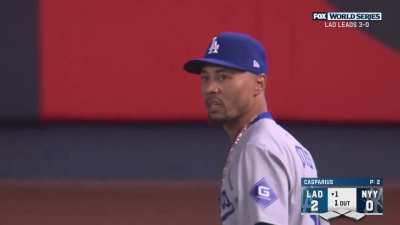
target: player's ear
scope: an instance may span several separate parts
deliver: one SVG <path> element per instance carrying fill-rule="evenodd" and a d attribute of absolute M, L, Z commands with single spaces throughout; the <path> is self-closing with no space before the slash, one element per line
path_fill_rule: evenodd
<path fill-rule="evenodd" d="M 260 93 L 264 93 L 265 91 L 266 76 L 263 74 L 259 74 L 261 75 L 256 75 L 255 82 L 256 82 L 255 95 L 259 95 Z"/>

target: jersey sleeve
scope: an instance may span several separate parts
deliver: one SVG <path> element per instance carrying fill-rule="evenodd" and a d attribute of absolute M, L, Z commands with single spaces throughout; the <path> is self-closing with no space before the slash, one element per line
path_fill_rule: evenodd
<path fill-rule="evenodd" d="M 259 146 L 252 144 L 248 144 L 245 150 L 240 154 L 237 173 L 238 177 L 237 181 L 238 193 L 238 208 L 239 224 L 248 225 L 253 225 L 261 222 L 276 225 L 288 225 L 289 183 L 289 179 L 284 160 L 277 153 L 277 151 L 273 151 L 264 146 Z"/>

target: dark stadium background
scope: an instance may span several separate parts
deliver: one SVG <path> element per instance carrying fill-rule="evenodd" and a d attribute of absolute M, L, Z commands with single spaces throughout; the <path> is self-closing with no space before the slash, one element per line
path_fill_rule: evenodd
<path fill-rule="evenodd" d="M 206 117 L 199 90 L 199 79 L 183 72 L 182 65 L 187 59 L 202 55 L 209 40 L 221 31 L 238 31 L 248 33 L 262 41 L 268 50 L 270 73 L 268 81 L 268 104 L 274 118 L 298 138 L 313 154 L 322 177 L 383 177 L 385 181 L 385 215 L 381 217 L 367 217 L 357 224 L 393 224 L 399 198 L 400 119 L 399 86 L 400 41 L 397 14 L 399 7 L 395 1 L 292 0 L 274 1 L 212 1 L 76 0 L 5 0 L 0 3 L 0 23 L 2 31 L 0 37 L 0 224 L 158 224 L 159 219 L 165 224 L 218 224 L 218 185 L 228 145 L 228 139 L 221 129 L 207 126 Z M 312 21 L 312 13 L 323 11 L 383 11 L 383 21 L 371 23 L 371 27 L 364 29 L 324 28 L 321 22 Z M 338 219 L 330 224 L 354 224 L 348 219 Z"/>

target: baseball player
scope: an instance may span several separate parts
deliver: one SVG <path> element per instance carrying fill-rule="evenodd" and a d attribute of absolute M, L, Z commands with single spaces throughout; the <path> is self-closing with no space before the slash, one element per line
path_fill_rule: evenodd
<path fill-rule="evenodd" d="M 194 59 L 184 63 L 184 68 L 187 72 L 200 75 L 201 81 L 201 90 L 208 113 L 209 122 L 218 125 L 222 125 L 232 142 L 224 169 L 220 197 L 220 217 L 223 225 L 259 225 L 263 224 L 278 225 L 318 225 L 327 223 L 316 216 L 301 215 L 301 177 L 317 177 L 316 167 L 310 152 L 303 146 L 290 134 L 275 122 L 268 110 L 265 95 L 265 83 L 267 71 L 266 56 L 264 48 L 258 41 L 247 35 L 233 32 L 224 32 L 213 38 L 207 49 L 203 58 Z"/>

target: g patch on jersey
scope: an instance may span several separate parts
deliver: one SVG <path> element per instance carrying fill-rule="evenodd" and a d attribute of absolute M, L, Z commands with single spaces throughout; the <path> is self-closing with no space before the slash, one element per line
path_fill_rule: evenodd
<path fill-rule="evenodd" d="M 251 190 L 250 194 L 257 204 L 261 206 L 263 208 L 265 208 L 272 204 L 277 198 L 277 196 L 267 183 L 265 178 L 263 178 L 257 182 Z"/>

